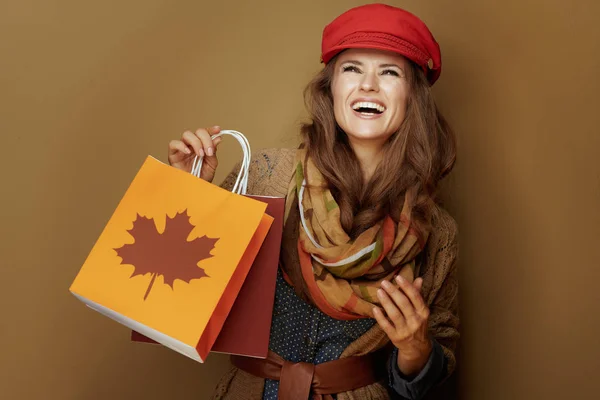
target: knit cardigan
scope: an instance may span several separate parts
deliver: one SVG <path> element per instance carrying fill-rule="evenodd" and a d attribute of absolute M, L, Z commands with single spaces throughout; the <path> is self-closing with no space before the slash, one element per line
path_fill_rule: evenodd
<path fill-rule="evenodd" d="M 457 235 L 458 231 L 456 222 L 445 210 L 438 206 L 434 211 L 432 217 L 432 230 L 421 256 L 421 261 L 415 275 L 423 277 L 422 295 L 430 310 L 428 331 L 442 346 L 448 362 L 446 374 L 442 382 L 454 371 L 456 363 L 454 354 L 459 336 L 457 261 L 458 248 Z M 266 149 L 253 155 L 250 166 L 247 193 L 253 195 L 285 197 L 292 176 L 296 149 Z M 222 377 L 211 397 L 216 400 L 262 400 L 264 380 L 233 367 Z M 343 352 L 340 358 L 363 355 L 381 348 L 390 342 L 387 336 L 376 323 L 372 328 L 352 343 Z M 378 400 L 389 399 L 387 383 L 384 381 L 351 391 L 338 394 L 338 400 Z M 236 180 L 239 169 L 239 163 L 224 180 L 220 186 L 230 191 Z"/>

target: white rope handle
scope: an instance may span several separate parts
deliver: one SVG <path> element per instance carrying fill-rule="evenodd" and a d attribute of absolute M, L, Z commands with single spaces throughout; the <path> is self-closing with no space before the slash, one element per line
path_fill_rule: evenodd
<path fill-rule="evenodd" d="M 246 194 L 248 181 L 250 163 L 251 155 L 251 151 L 249 143 L 245 136 L 240 132 L 233 130 L 223 130 L 218 134 L 211 136 L 212 140 L 223 135 L 229 135 L 234 137 L 241 145 L 243 152 L 243 159 L 241 164 L 241 168 L 232 191 L 233 193 L 242 194 Z M 196 155 L 193 162 L 191 173 L 195 176 L 199 178 L 203 162 L 203 157 Z"/>

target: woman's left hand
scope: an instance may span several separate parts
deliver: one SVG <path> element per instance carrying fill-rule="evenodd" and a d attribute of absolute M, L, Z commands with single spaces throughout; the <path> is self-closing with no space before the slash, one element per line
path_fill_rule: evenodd
<path fill-rule="evenodd" d="M 382 281 L 382 289 L 378 289 L 378 296 L 387 318 L 379 307 L 374 307 L 374 316 L 380 326 L 388 336 L 391 341 L 398 349 L 398 366 L 403 374 L 410 376 L 418 374 L 426 364 L 433 348 L 433 344 L 428 334 L 428 320 L 430 312 L 421 295 L 422 278 L 418 278 L 412 283 L 399 276 L 395 279 L 399 285 L 398 289 L 388 281 Z"/>

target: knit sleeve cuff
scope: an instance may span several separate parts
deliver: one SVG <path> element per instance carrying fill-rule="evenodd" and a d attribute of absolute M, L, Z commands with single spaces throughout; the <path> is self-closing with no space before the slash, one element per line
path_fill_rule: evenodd
<path fill-rule="evenodd" d="M 441 345 L 433 338 L 433 348 L 427 363 L 417 376 L 410 378 L 402 374 L 398 366 L 397 360 L 398 356 L 398 348 L 394 349 L 388 362 L 389 382 L 390 387 L 399 395 L 404 399 L 413 400 L 421 399 L 431 388 L 435 386 L 442 376 L 447 366 L 447 361 Z"/>

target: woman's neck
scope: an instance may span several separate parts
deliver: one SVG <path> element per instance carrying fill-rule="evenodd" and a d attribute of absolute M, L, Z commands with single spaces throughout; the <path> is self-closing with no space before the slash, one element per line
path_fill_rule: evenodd
<path fill-rule="evenodd" d="M 353 142 L 351 146 L 360 164 L 363 175 L 363 180 L 365 183 L 369 181 L 373 175 L 382 158 L 382 146 L 374 143 L 359 143 Z"/>

